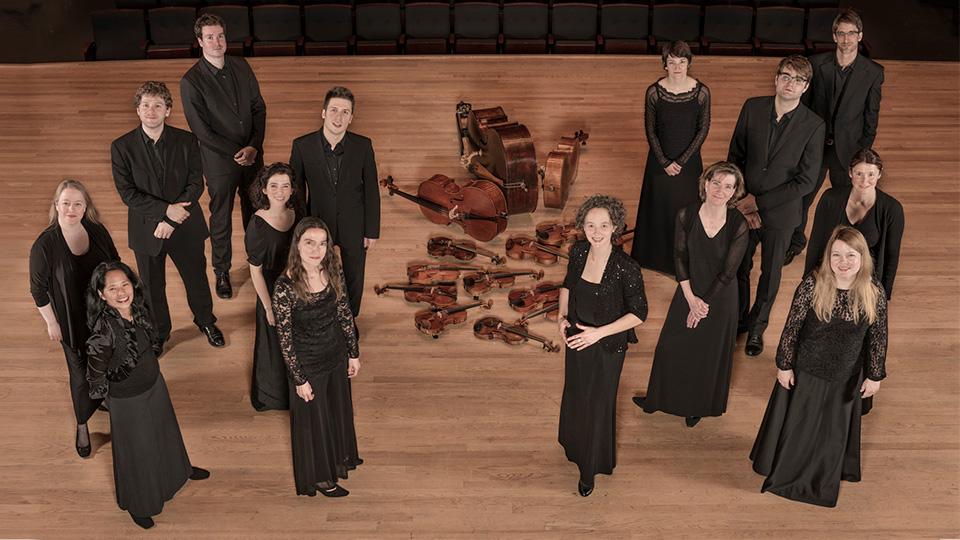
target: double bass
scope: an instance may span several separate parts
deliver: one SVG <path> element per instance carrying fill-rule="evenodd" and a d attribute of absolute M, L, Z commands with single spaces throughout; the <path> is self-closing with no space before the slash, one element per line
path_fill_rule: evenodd
<path fill-rule="evenodd" d="M 577 178 L 580 148 L 585 145 L 589 135 L 581 130 L 575 133 L 573 137 L 561 137 L 556 149 L 549 153 L 544 166 L 538 172 L 542 179 L 543 203 L 545 207 L 562 209 L 565 205 L 572 185 Z"/>
<path fill-rule="evenodd" d="M 539 198 L 538 170 L 534 144 L 528 129 L 522 124 L 510 121 L 501 107 L 473 109 L 471 103 L 459 102 L 456 108 L 456 120 L 460 140 L 461 162 L 471 173 L 494 183 L 502 190 L 507 200 L 507 214 L 530 213 L 536 210 Z"/>

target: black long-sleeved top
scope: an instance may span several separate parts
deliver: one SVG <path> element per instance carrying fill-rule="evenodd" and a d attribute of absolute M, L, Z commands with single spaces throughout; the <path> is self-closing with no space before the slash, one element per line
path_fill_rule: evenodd
<path fill-rule="evenodd" d="M 113 308 L 107 308 L 98 315 L 86 344 L 88 362 L 87 369 L 87 378 L 90 389 L 90 397 L 96 399 L 108 396 L 119 398 L 132 397 L 143 393 L 152 387 L 160 373 L 156 354 L 162 344 L 154 333 L 135 323 L 124 319 Z"/>
<path fill-rule="evenodd" d="M 899 263 L 900 248 L 905 225 L 903 206 L 893 197 L 877 189 L 875 203 L 860 222 L 854 225 L 850 224 L 845 210 L 852 188 L 848 186 L 841 188 L 829 188 L 822 196 L 817 206 L 807 250 L 804 273 L 808 273 L 820 264 L 833 230 L 837 225 L 847 225 L 852 226 L 861 232 L 867 241 L 874 263 L 874 275 L 882 285 L 888 300 L 892 298 L 893 287 Z"/>
<path fill-rule="evenodd" d="M 612 323 L 628 313 L 633 313 L 642 321 L 647 318 L 648 307 L 639 263 L 626 254 L 621 248 L 615 247 L 610 254 L 599 285 L 597 308 L 593 318 L 598 327 Z M 570 249 L 567 271 L 562 287 L 570 291 L 575 287 L 583 272 L 590 249 L 589 241 L 578 241 Z M 626 331 L 603 338 L 600 342 L 608 352 L 620 352 L 626 349 L 628 343 L 637 343 L 637 336 L 633 328 Z M 576 314 L 575 295 L 571 295 L 570 305 L 568 305 L 568 318 Z"/>
<path fill-rule="evenodd" d="M 709 304 L 715 294 L 736 278 L 737 272 L 747 248 L 747 242 L 749 229 L 746 221 L 741 212 L 733 207 L 727 210 L 726 222 L 717 234 L 727 247 L 725 260 L 721 271 L 710 284 L 696 284 L 695 289 L 705 291 L 701 297 L 703 301 Z M 691 279 L 688 271 L 690 255 L 687 249 L 687 237 L 699 215 L 700 202 L 680 209 L 677 215 L 675 230 L 674 257 L 677 283 Z"/>
<path fill-rule="evenodd" d="M 682 166 L 695 154 L 699 152 L 709 132 L 711 118 L 710 105 L 710 92 L 707 86 L 699 82 L 691 91 L 678 94 L 674 94 L 668 91 L 657 82 L 648 87 L 646 94 L 645 111 L 645 130 L 648 143 L 658 163 L 664 168 L 674 161 Z M 677 156 L 669 156 L 665 154 L 662 138 L 672 136 L 669 132 L 664 121 L 663 113 L 660 109 L 662 103 L 686 103 L 696 101 L 697 105 L 696 126 L 685 150 Z"/>

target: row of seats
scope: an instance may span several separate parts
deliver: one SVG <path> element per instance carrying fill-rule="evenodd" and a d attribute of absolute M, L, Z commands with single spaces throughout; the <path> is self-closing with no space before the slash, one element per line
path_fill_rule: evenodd
<path fill-rule="evenodd" d="M 341 54 L 548 53 L 610 53 L 641 54 L 658 51 L 662 43 L 679 40 L 688 42 L 695 53 L 745 55 L 780 55 L 818 52 L 832 49 L 832 24 L 837 8 L 762 7 L 717 5 L 623 3 L 598 5 L 584 2 L 557 3 L 552 6 L 540 1 L 523 1 L 501 5 L 492 1 L 443 2 L 411 0 L 403 6 L 394 3 L 346 4 L 238 6 L 208 6 L 199 11 L 220 15 L 228 26 L 229 54 L 252 56 Z M 92 14 L 94 40 L 83 53 L 87 60 L 190 57 L 198 54 L 192 26 L 198 11 L 190 7 L 165 7 L 149 9 L 120 9 L 97 11 Z"/>
<path fill-rule="evenodd" d="M 197 9 L 208 6 L 229 5 L 258 6 L 271 4 L 296 5 L 375 3 L 384 1 L 382 0 L 224 0 L 115 0 L 115 7 L 119 9 L 150 9 L 158 7 L 193 7 Z M 839 8 L 839 0 L 636 0 L 630 3 L 653 5 L 676 3 L 699 5 L 744 5 L 757 7 L 776 6 L 793 6 L 805 8 L 820 7 Z M 624 0 L 590 0 L 585 3 L 603 4 L 608 3 L 620 3 Z M 402 4 L 419 0 L 391 0 L 392 3 Z M 547 0 L 551 5 L 555 3 L 564 3 L 571 0 Z M 470 0 L 442 0 L 446 3 L 456 3 Z M 524 0 L 496 0 L 501 4 Z"/>

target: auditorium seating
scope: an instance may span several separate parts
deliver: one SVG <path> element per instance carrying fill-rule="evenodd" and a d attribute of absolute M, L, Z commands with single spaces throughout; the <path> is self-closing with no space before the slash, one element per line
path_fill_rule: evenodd
<path fill-rule="evenodd" d="M 226 25 L 226 37 L 228 41 L 228 55 L 249 55 L 252 51 L 252 37 L 250 29 L 249 9 L 245 6 L 227 5 L 205 7 L 199 11 L 220 16 Z"/>
<path fill-rule="evenodd" d="M 196 10 L 191 7 L 163 7 L 149 10 L 148 15 L 150 38 L 150 43 L 147 47 L 147 58 L 181 58 L 197 56 L 198 46 L 192 27 L 196 17 Z"/>
<path fill-rule="evenodd" d="M 641 4 L 624 3 L 622 4 L 604 4 L 601 9 L 600 33 L 598 39 L 602 52 L 617 54 L 644 54 L 651 50 L 651 39 L 649 33 L 649 6 Z"/>
<path fill-rule="evenodd" d="M 579 3 L 569 3 L 555 4 L 551 11 L 551 33 L 554 53 L 564 54 L 585 53 L 595 53 L 597 46 L 597 25 L 598 9 L 596 4 Z"/>
<path fill-rule="evenodd" d="M 701 52 L 713 55 L 751 55 L 753 51 L 753 9 L 747 6 L 737 5 L 714 5 L 705 7 L 703 34 L 701 38 Z"/>
<path fill-rule="evenodd" d="M 349 4 L 321 4 L 304 6 L 304 29 L 305 39 L 303 47 L 304 55 L 346 55 L 352 51 L 355 41 L 353 32 L 352 9 Z"/>
<path fill-rule="evenodd" d="M 395 54 L 401 51 L 405 40 L 401 27 L 401 6 L 397 3 L 378 3 L 360 4 L 355 7 L 356 21 L 356 54 Z"/>
<path fill-rule="evenodd" d="M 85 49 L 84 56 L 85 60 L 117 60 L 142 59 L 146 57 L 146 51 L 148 43 L 146 25 L 143 11 L 135 9 L 111 9 L 96 11 L 91 14 L 94 40 Z"/>
<path fill-rule="evenodd" d="M 476 1 L 474 2 L 458 2 L 453 5 L 454 17 L 454 41 L 453 48 L 455 53 L 468 54 L 491 54 L 499 52 L 503 37 L 500 31 L 499 10 L 499 5 L 489 1 Z"/>
<path fill-rule="evenodd" d="M 656 5 L 653 10 L 651 33 L 654 52 L 659 52 L 664 44 L 674 41 L 686 41 L 694 53 L 698 53 L 700 48 L 699 44 L 700 32 L 700 6 L 689 4 L 672 4 Z"/>
<path fill-rule="evenodd" d="M 758 54 L 769 56 L 783 56 L 793 54 L 801 54 L 805 52 L 803 41 L 804 9 L 793 7 L 777 6 L 775 7 L 758 7 L 756 16 L 754 45 Z"/>
<path fill-rule="evenodd" d="M 301 33 L 301 19 L 299 6 L 276 4 L 258 6 L 252 7 L 253 33 L 253 56 L 289 56 L 298 54 L 302 46 L 303 40 Z"/>
<path fill-rule="evenodd" d="M 452 43 L 451 25 L 450 21 L 451 13 L 449 4 L 444 2 L 423 2 L 418 1 L 405 4 L 405 18 L 406 54 L 444 54 L 448 52 Z"/>

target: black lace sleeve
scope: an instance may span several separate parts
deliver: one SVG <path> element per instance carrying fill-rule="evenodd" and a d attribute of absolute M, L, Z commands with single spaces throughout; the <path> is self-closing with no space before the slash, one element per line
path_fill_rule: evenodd
<path fill-rule="evenodd" d="M 692 211 L 692 207 L 686 207 L 680 209 L 677 214 L 675 222 L 674 256 L 675 266 L 675 278 L 678 283 L 690 280 L 688 269 L 689 257 L 687 243 L 687 237 Z"/>
<path fill-rule="evenodd" d="M 93 399 L 99 399 L 107 396 L 109 388 L 107 377 L 107 370 L 114 353 L 112 328 L 101 318 L 95 325 L 86 343 L 87 361 L 87 371 L 86 376 L 89 386 L 89 396 Z"/>
<path fill-rule="evenodd" d="M 345 290 L 345 279 L 341 270 L 338 277 L 342 288 L 344 292 L 336 301 L 336 305 L 337 317 L 347 345 L 348 355 L 349 358 L 359 358 L 359 349 L 355 323 L 352 313 L 350 309 Z"/>
<path fill-rule="evenodd" d="M 739 268 L 747 249 L 749 228 L 746 221 L 738 210 L 734 209 L 727 214 L 728 225 L 734 230 L 731 234 L 723 267 L 704 294 L 702 300 L 708 304 L 714 295 L 720 291 L 735 279 Z"/>
<path fill-rule="evenodd" d="M 648 307 L 640 266 L 637 262 L 625 255 L 622 256 L 628 264 L 623 265 L 623 272 L 621 278 L 622 285 L 624 306 L 627 312 L 636 315 L 641 321 L 645 321 L 648 315 Z"/>
<path fill-rule="evenodd" d="M 781 337 L 776 357 L 776 364 L 779 369 L 784 371 L 793 369 L 795 361 L 799 335 L 808 314 L 812 306 L 815 281 L 812 273 L 802 280 L 795 292 L 794 296 Z"/>
<path fill-rule="evenodd" d="M 307 382 L 306 378 L 303 373 L 302 368 L 297 358 L 293 343 L 293 325 L 292 314 L 296 300 L 296 294 L 289 280 L 285 276 L 281 276 L 276 283 L 272 299 L 273 308 L 276 324 L 276 330 L 279 338 L 281 350 L 290 378 L 298 387 Z"/>
<path fill-rule="evenodd" d="M 690 144 L 677 161 L 682 167 L 695 153 L 699 152 L 708 135 L 711 119 L 711 106 L 710 91 L 706 85 L 701 84 L 697 97 L 699 109 L 698 110 L 697 131 L 693 139 Z"/>
<path fill-rule="evenodd" d="M 566 274 L 563 281 L 562 287 L 568 290 L 573 290 L 582 273 L 583 261 L 585 257 L 585 253 L 588 248 L 587 242 L 576 242 L 570 249 L 569 254 Z"/>
<path fill-rule="evenodd" d="M 885 364 L 888 337 L 887 328 L 887 301 L 882 284 L 875 282 L 875 286 L 879 291 L 877 306 L 877 315 L 874 323 L 869 326 L 868 331 L 869 355 L 867 363 L 864 367 L 866 377 L 875 381 L 881 381 L 886 377 Z"/>
<path fill-rule="evenodd" d="M 659 102 L 658 84 L 656 82 L 647 89 L 645 101 L 645 110 L 644 114 L 645 124 L 645 130 L 648 144 L 654 156 L 662 168 L 666 168 L 670 163 L 663 151 L 656 132 L 656 108 Z"/>

